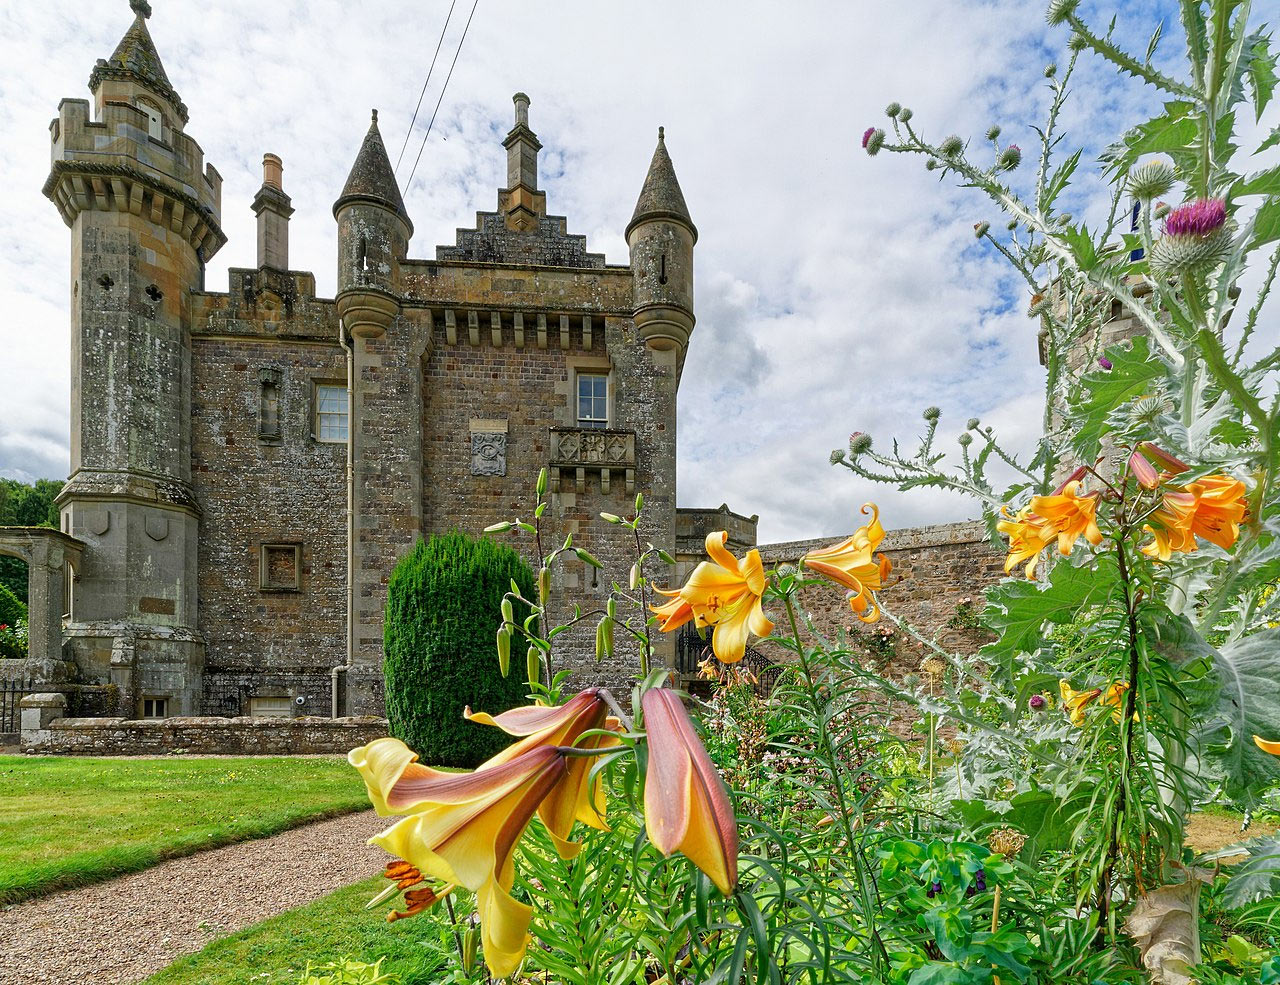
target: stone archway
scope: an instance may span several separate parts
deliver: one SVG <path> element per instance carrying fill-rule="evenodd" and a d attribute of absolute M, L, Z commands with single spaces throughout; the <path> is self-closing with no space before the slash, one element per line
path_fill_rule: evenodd
<path fill-rule="evenodd" d="M 28 564 L 28 662 L 30 675 L 42 682 L 55 681 L 63 676 L 62 645 L 63 641 L 62 618 L 70 609 L 72 572 L 79 569 L 83 555 L 83 542 L 52 528 L 0 526 L 0 554 L 16 557 Z"/>

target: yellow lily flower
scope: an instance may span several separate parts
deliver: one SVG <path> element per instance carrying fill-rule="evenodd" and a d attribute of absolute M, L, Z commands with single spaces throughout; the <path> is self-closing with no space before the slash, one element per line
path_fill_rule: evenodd
<path fill-rule="evenodd" d="M 1122 719 L 1124 698 L 1129 686 L 1127 682 L 1114 682 L 1105 689 L 1097 688 L 1079 691 L 1073 690 L 1066 680 L 1060 680 L 1060 691 L 1064 708 L 1074 726 L 1081 727 L 1085 724 L 1088 706 L 1094 701 L 1100 699 L 1102 705 L 1113 707 L 1113 720 L 1118 722 Z M 1135 710 L 1134 721 L 1140 718 Z"/>
<path fill-rule="evenodd" d="M 551 707 L 539 705 L 523 706 L 492 716 L 465 709 L 465 717 L 480 724 L 491 725 L 521 739 L 486 762 L 478 769 L 483 770 L 511 761 L 540 746 L 565 747 L 594 750 L 619 744 L 616 736 L 600 734 L 581 739 L 584 733 L 599 730 L 618 731 L 621 723 L 608 715 L 608 705 L 597 688 L 588 688 L 563 705 Z M 568 759 L 565 777 L 538 806 L 537 812 L 563 859 L 573 859 L 581 848 L 581 844 L 567 841 L 575 819 L 600 830 L 610 830 L 604 820 L 606 801 L 602 775 L 589 780 L 594 758 L 574 757 Z"/>
<path fill-rule="evenodd" d="M 1036 496 L 1031 499 L 1029 506 L 1031 512 L 1044 520 L 1045 525 L 1056 533 L 1060 553 L 1065 556 L 1070 554 L 1073 546 L 1081 536 L 1096 546 L 1102 542 L 1102 535 L 1096 523 L 1097 493 L 1078 495 L 1079 480 L 1074 480 L 1066 483 L 1060 493 L 1047 496 Z"/>
<path fill-rule="evenodd" d="M 1187 483 L 1185 487 L 1169 490 L 1163 495 L 1160 508 L 1151 516 L 1158 526 L 1151 528 L 1154 538 L 1153 542 L 1142 547 L 1145 554 L 1167 561 L 1173 551 L 1188 553 L 1197 550 L 1196 536 L 1229 550 L 1238 538 L 1240 525 L 1247 511 L 1245 483 L 1224 474 L 1215 474 Z"/>
<path fill-rule="evenodd" d="M 885 555 L 873 556 L 885 536 L 875 504 L 867 503 L 862 508 L 862 513 L 871 513 L 871 521 L 859 528 L 848 538 L 836 544 L 815 550 L 804 556 L 802 564 L 819 574 L 845 587 L 849 593 L 849 603 L 858 619 L 865 623 L 873 623 L 879 619 L 880 612 L 871 593 L 881 589 L 891 570 L 891 564 Z"/>
<path fill-rule="evenodd" d="M 668 688 L 653 688 L 644 693 L 641 701 L 649 751 L 644 796 L 646 831 L 651 842 L 666 857 L 680 850 L 727 896 L 732 893 L 737 881 L 738 840 L 736 818 L 725 785 L 701 742 L 679 696 Z"/>
<path fill-rule="evenodd" d="M 1280 740 L 1272 741 L 1265 740 L 1254 734 L 1253 739 L 1258 748 L 1273 755 L 1280 756 Z"/>
<path fill-rule="evenodd" d="M 417 756 L 396 738 L 382 738 L 350 752 L 348 758 L 361 774 L 377 812 L 409 815 L 369 840 L 415 868 L 422 876 L 438 880 L 445 885 L 409 900 L 411 911 L 418 902 L 428 906 L 458 884 L 476 893 L 485 961 L 495 979 L 513 975 L 525 957 L 532 909 L 510 896 L 514 878 L 513 852 L 538 807 L 566 774 L 566 755 L 555 747 L 542 745 L 500 764 L 463 774 L 445 773 L 417 764 Z"/>
<path fill-rule="evenodd" d="M 1047 545 L 1057 536 L 1041 517 L 1032 515 L 1029 507 L 1025 507 L 1014 516 L 1009 514 L 1006 506 L 1001 508 L 1006 519 L 997 522 L 997 529 L 1010 538 L 1009 552 L 1004 569 L 1007 574 L 1017 565 L 1025 561 L 1025 575 L 1028 580 L 1034 580 L 1036 568 L 1042 553 Z"/>
<path fill-rule="evenodd" d="M 691 621 L 698 627 L 712 627 L 712 650 L 723 663 L 736 663 L 743 659 L 749 634 L 764 637 L 772 633 L 774 624 L 763 614 L 761 599 L 767 584 L 759 551 L 752 548 L 740 562 L 726 549 L 727 531 L 718 531 L 707 534 L 704 547 L 712 560 L 699 563 L 682 589 L 656 591 L 672 598 L 671 602 L 650 609 L 661 618 L 660 631 L 670 632 Z"/>

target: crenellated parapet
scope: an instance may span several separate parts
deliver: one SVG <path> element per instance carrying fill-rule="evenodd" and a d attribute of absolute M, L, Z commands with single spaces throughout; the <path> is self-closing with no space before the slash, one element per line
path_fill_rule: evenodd
<path fill-rule="evenodd" d="M 201 250 L 206 261 L 227 242 L 220 223 L 222 177 L 212 165 L 205 165 L 203 152 L 194 140 L 181 131 L 167 130 L 162 138 L 149 137 L 149 117 L 142 107 L 122 102 L 105 103 L 100 120 L 91 120 L 88 100 L 66 98 L 60 103 L 58 116 L 51 122 L 51 170 L 43 190 L 70 227 L 79 213 L 90 210 L 127 212 L 181 233 L 193 248 Z"/>

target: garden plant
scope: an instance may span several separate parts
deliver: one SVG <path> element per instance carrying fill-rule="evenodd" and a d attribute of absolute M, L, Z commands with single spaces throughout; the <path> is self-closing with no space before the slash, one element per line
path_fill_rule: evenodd
<path fill-rule="evenodd" d="M 381 739 L 350 753 L 379 812 L 403 817 L 373 840 L 393 856 L 378 904 L 424 923 L 424 945 L 451 952 L 452 980 L 582 983 L 938 983 L 1280 982 L 1280 838 L 1241 836 L 1243 844 L 1198 857 L 1186 842 L 1189 819 L 1205 803 L 1238 805 L 1243 823 L 1280 808 L 1280 350 L 1268 302 L 1280 257 L 1280 167 L 1250 172 L 1250 154 L 1280 145 L 1280 128 L 1243 150 L 1237 135 L 1262 116 L 1278 80 L 1269 36 L 1241 0 L 1179 3 L 1186 62 L 1176 76 L 1159 55 L 1160 29 L 1139 56 L 1081 19 L 1071 0 L 1057 0 L 1047 15 L 1068 41 L 1064 67 L 1045 70 L 1049 109 L 1034 152 L 1003 141 L 996 125 L 979 141 L 928 138 L 907 107 L 891 102 L 886 125 L 861 136 L 868 154 L 919 155 L 929 170 L 982 194 L 1004 221 L 977 225 L 978 240 L 1003 255 L 1025 282 L 1046 365 L 1044 429 L 1029 458 L 1003 446 L 994 428 L 969 420 L 950 456 L 941 448 L 939 410 L 929 407 L 919 448 L 881 451 L 857 431 L 832 463 L 897 488 L 940 487 L 972 498 L 1009 562 L 999 584 L 956 586 L 983 599 L 955 618 L 991 639 L 976 656 L 952 652 L 896 614 L 879 510 L 867 503 L 853 536 L 770 571 L 755 550 L 735 557 L 722 531 L 707 535 L 706 558 L 682 585 L 664 585 L 671 558 L 649 543 L 642 496 L 629 516 L 602 515 L 636 552 L 600 609 L 551 620 L 552 571 L 570 556 L 599 567 L 590 551 L 553 531 L 545 470 L 525 518 L 500 521 L 487 533 L 512 537 L 539 570 L 532 586 L 514 581 L 501 601 L 495 664 L 523 680 L 527 704 L 497 713 L 474 702 L 466 717 L 516 740 L 467 774 L 434 770 L 399 739 Z M 1109 217 L 1093 231 L 1064 213 L 1061 201 L 1083 162 L 1080 150 L 1063 155 L 1059 120 L 1079 60 L 1097 57 L 1161 95 L 1161 113 L 1121 134 L 1100 162 L 1111 191 Z M 855 617 L 927 647 L 920 676 L 896 681 L 878 674 L 856 632 L 825 636 L 800 603 L 822 584 L 844 595 Z M 658 636 L 686 626 L 707 635 L 714 697 L 699 709 L 654 653 Z M 631 655 L 637 673 L 630 693 L 575 688 L 559 657 L 565 639 L 593 631 L 598 656 Z M 766 695 L 739 666 L 751 638 L 768 638 L 784 658 L 778 685 Z M 889 726 L 908 708 L 928 741 L 906 740 Z M 1127 340 L 1106 333 L 1121 310 L 1142 329 Z M 1260 270 L 1257 290 L 1240 289 L 1249 270 Z"/>

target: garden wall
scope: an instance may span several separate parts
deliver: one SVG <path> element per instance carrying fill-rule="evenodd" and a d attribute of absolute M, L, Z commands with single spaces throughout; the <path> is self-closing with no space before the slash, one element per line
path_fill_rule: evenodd
<path fill-rule="evenodd" d="M 22 748 L 24 752 L 65 755 L 96 755 L 100 756 L 185 754 L 200 755 L 261 755 L 344 754 L 351 749 L 388 734 L 387 720 L 375 717 L 337 718 L 302 717 L 290 719 L 191 717 L 176 717 L 152 720 L 131 720 L 119 718 L 56 718 L 42 729 L 23 729 Z"/>

